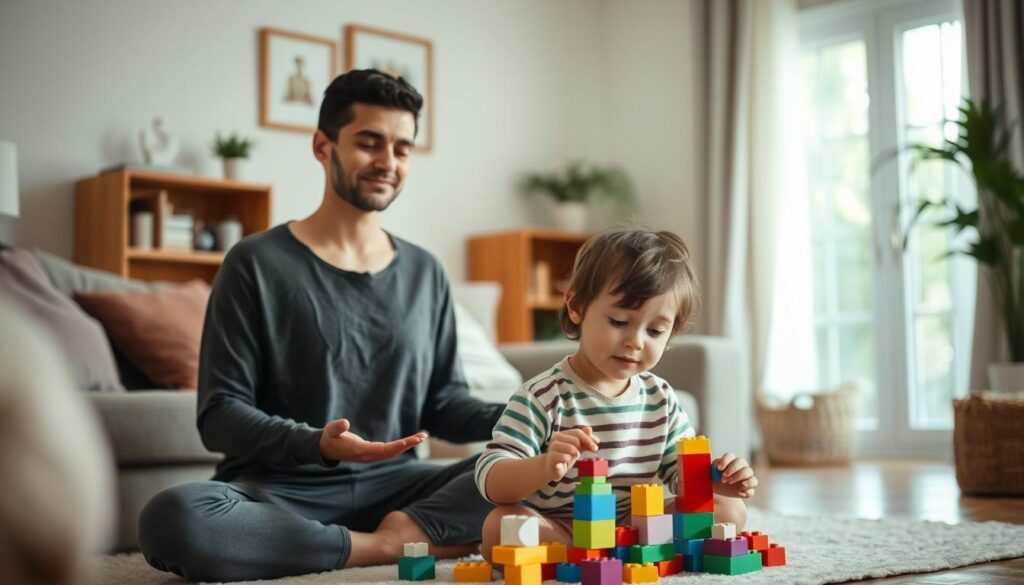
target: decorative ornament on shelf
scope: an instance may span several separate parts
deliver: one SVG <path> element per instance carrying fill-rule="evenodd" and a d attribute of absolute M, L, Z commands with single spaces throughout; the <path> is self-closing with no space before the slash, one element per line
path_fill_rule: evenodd
<path fill-rule="evenodd" d="M 586 164 L 582 161 L 574 161 L 569 164 L 564 172 L 540 173 L 528 173 L 522 178 L 521 188 L 527 194 L 541 192 L 551 197 L 556 202 L 555 221 L 558 228 L 563 230 L 581 232 L 585 231 L 587 226 L 588 205 L 596 195 L 601 195 L 614 202 L 624 211 L 631 211 L 635 209 L 636 203 L 635 194 L 632 183 L 627 173 L 619 167 L 612 165 L 603 166 Z"/>
<path fill-rule="evenodd" d="M 249 157 L 250 151 L 254 144 L 252 139 L 242 137 L 236 134 L 231 134 L 224 138 L 217 132 L 212 149 L 214 154 L 222 159 L 223 165 L 224 178 L 230 180 L 244 180 L 244 161 Z"/>
<path fill-rule="evenodd" d="M 162 117 L 155 117 L 150 125 L 139 131 L 140 147 L 145 163 L 157 166 L 172 166 L 179 151 L 179 139 L 165 126 Z"/>

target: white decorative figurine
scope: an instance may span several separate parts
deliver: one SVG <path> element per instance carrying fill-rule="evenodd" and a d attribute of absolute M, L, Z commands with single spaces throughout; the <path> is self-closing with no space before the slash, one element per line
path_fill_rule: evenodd
<path fill-rule="evenodd" d="M 146 163 L 156 165 L 171 166 L 179 150 L 179 143 L 177 137 L 164 126 L 162 118 L 156 117 L 152 122 L 151 126 L 142 129 L 139 133 L 140 146 Z"/>

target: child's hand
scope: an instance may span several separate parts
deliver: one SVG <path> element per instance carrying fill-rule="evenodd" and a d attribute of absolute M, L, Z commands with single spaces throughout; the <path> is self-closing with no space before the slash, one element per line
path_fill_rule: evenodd
<path fill-rule="evenodd" d="M 556 433 L 552 437 L 547 451 L 544 455 L 544 466 L 548 481 L 557 481 L 566 475 L 580 457 L 583 451 L 598 451 L 599 438 L 593 435 L 591 427 L 584 427 L 580 429 L 572 429 Z"/>
<path fill-rule="evenodd" d="M 748 498 L 753 497 L 758 481 L 748 463 L 743 458 L 738 458 L 732 453 L 727 453 L 712 462 L 722 473 L 721 482 L 713 483 L 713 491 L 718 494 L 731 497 Z"/>

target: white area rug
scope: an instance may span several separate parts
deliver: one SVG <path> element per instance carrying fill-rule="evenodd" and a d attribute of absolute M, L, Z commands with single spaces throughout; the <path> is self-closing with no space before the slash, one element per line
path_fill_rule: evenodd
<path fill-rule="evenodd" d="M 662 579 L 660 583 L 750 583 L 807 584 L 828 583 L 948 569 L 993 560 L 1024 557 L 1024 526 L 993 522 L 950 524 L 897 519 L 867 520 L 828 516 L 816 517 L 787 516 L 751 509 L 747 529 L 763 531 L 771 540 L 786 547 L 788 566 L 767 568 L 753 574 L 735 577 L 683 574 Z M 97 557 L 94 561 L 91 583 L 95 585 L 179 585 L 186 582 L 173 575 L 150 569 L 140 554 Z M 381 583 L 404 585 L 409 583 L 397 580 L 397 566 L 359 568 L 269 581 L 247 582 L 280 585 L 334 585 L 342 583 Z M 452 582 L 454 561 L 439 561 L 436 568 L 437 582 Z"/>

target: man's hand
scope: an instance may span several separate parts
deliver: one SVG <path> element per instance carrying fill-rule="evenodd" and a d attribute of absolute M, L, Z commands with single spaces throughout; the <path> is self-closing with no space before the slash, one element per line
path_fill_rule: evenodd
<path fill-rule="evenodd" d="M 746 461 L 732 453 L 727 453 L 712 462 L 722 473 L 721 482 L 714 483 L 713 488 L 715 493 L 729 497 L 748 498 L 753 496 L 758 482 L 752 469 Z"/>
<path fill-rule="evenodd" d="M 385 460 L 395 457 L 417 445 L 427 438 L 427 432 L 420 432 L 405 438 L 385 443 L 377 442 L 370 442 L 349 431 L 350 423 L 346 418 L 330 422 L 323 430 L 319 442 L 320 450 L 324 458 L 329 460 L 348 461 L 367 463 Z"/>
<path fill-rule="evenodd" d="M 593 435 L 591 427 L 584 427 L 580 429 L 573 429 L 560 432 L 553 435 L 546 454 L 544 454 L 544 468 L 548 481 L 557 481 L 566 475 L 580 457 L 583 451 L 598 451 L 599 438 Z"/>

